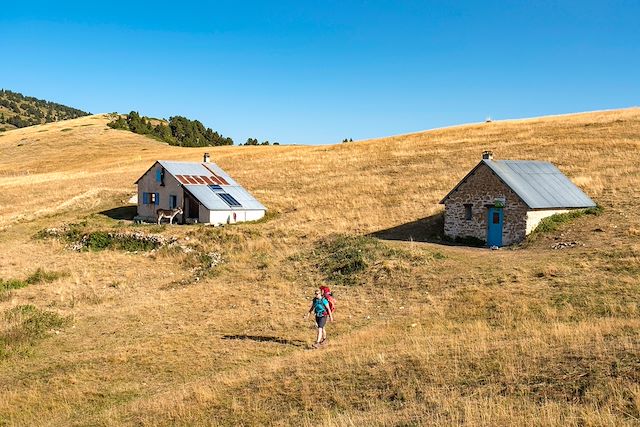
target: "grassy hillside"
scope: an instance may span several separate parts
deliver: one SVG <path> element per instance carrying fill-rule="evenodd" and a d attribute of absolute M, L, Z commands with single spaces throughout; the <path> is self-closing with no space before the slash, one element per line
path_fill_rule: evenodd
<path fill-rule="evenodd" d="M 80 110 L 53 102 L 47 101 L 33 97 L 25 96 L 20 93 L 14 92 L 8 90 L 0 89 L 0 132 L 3 131 L 40 124 L 81 117 L 90 114 Z"/>
<path fill-rule="evenodd" d="M 213 159 L 271 209 L 266 222 L 218 228 L 199 226 L 133 226 L 127 219 L 126 200 L 136 191 L 133 183 L 155 159 L 200 160 L 203 149 L 171 147 L 139 135 L 106 128 L 108 116 L 94 116 L 0 133 L 0 390 L 0 424 L 15 425 L 454 425 L 637 425 L 640 419 L 640 230 L 638 186 L 640 174 L 640 109 L 465 126 L 334 146 L 228 147 L 207 148 Z M 415 241 L 431 234 L 442 208 L 437 202 L 479 159 L 483 149 L 492 149 L 498 158 L 551 160 L 605 209 L 601 215 L 581 217 L 518 248 L 493 251 Z M 312 322 L 302 320 L 315 285 L 330 283 L 339 302 L 335 323 L 329 325 L 330 344 L 323 350 L 308 351 L 314 332 Z M 105 233 L 130 234 L 133 230 L 177 239 L 177 245 L 148 250 L 99 249 Z M 72 239 L 89 233 L 92 250 L 73 251 L 66 240 L 50 237 L 58 232 Z M 575 247 L 554 251 L 553 243 L 579 241 Z"/>

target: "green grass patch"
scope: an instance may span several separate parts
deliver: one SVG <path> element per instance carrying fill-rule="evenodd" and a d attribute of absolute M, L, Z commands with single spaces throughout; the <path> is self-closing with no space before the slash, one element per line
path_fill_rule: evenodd
<path fill-rule="evenodd" d="M 0 292 L 23 288 L 27 286 L 29 285 L 26 281 L 17 279 L 7 279 L 9 280 L 0 279 Z"/>
<path fill-rule="evenodd" d="M 0 278 L 0 293 L 26 287 L 30 285 L 34 285 L 53 282 L 59 278 L 67 276 L 69 274 L 64 272 L 47 271 L 39 267 L 36 271 L 23 280 L 14 278 L 5 280 Z"/>
<path fill-rule="evenodd" d="M 39 341 L 45 337 L 51 329 L 60 328 L 65 326 L 69 323 L 70 319 L 53 312 L 40 309 L 32 305 L 20 305 L 8 310 L 4 313 L 5 326 L 0 330 L 0 360 L 16 354 L 28 354 L 32 347 Z"/>
<path fill-rule="evenodd" d="M 556 214 L 543 219 L 538 225 L 532 234 L 544 233 L 556 231 L 560 226 L 564 224 L 586 215 L 600 215 L 603 210 L 599 205 L 595 207 L 586 209 L 573 210 L 565 213 Z"/>
<path fill-rule="evenodd" d="M 68 273 L 64 272 L 51 271 L 47 271 L 41 268 L 39 268 L 33 273 L 25 280 L 27 284 L 32 285 L 44 283 L 49 283 L 54 281 L 60 278 L 68 276 Z"/>

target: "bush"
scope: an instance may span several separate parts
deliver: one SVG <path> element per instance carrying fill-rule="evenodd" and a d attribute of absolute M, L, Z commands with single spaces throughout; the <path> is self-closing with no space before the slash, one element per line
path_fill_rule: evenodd
<path fill-rule="evenodd" d="M 555 231 L 563 224 L 586 215 L 600 215 L 603 210 L 599 205 L 595 207 L 586 209 L 573 210 L 565 213 L 556 214 L 543 219 L 538 225 L 534 231 L 533 234 Z"/>
<path fill-rule="evenodd" d="M 106 249 L 111 246 L 112 240 L 107 232 L 98 231 L 88 234 L 87 244 L 86 245 L 89 250 L 93 250 L 95 251 L 102 250 Z"/>
<path fill-rule="evenodd" d="M 371 237 L 361 236 L 335 235 L 319 242 L 312 256 L 316 259 L 316 266 L 328 280 L 336 284 L 354 285 L 358 282 L 359 274 L 363 272 L 376 261 L 380 259 L 398 255 L 398 251 L 389 248 L 378 240 Z"/>

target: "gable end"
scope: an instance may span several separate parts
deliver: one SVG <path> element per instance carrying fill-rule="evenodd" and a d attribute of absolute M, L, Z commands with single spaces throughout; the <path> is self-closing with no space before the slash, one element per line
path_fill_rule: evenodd
<path fill-rule="evenodd" d="M 484 160 L 476 165 L 443 199 L 438 204 L 445 204 L 447 200 L 453 193 L 457 191 L 459 187 L 463 184 L 483 165 L 501 182 L 514 193 L 519 200 L 529 209 L 531 209 L 529 205 L 507 184 L 493 169 L 486 164 Z"/>

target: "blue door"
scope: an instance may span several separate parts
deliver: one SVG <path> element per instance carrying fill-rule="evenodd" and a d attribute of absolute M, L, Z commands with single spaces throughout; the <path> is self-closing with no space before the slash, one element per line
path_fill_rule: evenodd
<path fill-rule="evenodd" d="M 503 213 L 503 209 L 494 207 L 488 209 L 488 219 L 487 242 L 487 246 L 502 246 Z"/>

